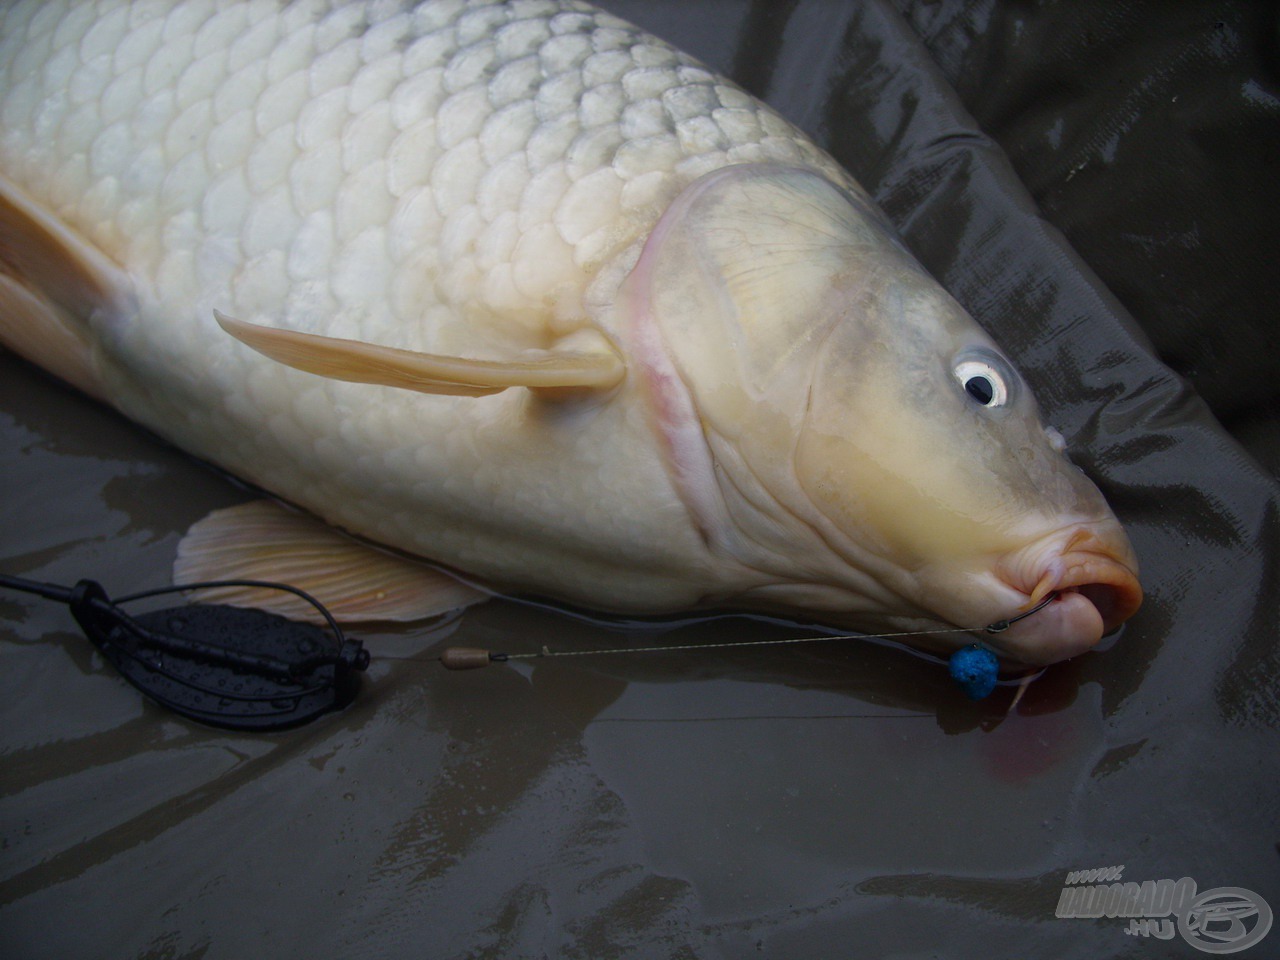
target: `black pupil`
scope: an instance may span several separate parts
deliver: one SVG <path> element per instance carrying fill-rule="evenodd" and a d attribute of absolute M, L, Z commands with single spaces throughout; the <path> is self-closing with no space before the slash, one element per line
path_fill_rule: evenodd
<path fill-rule="evenodd" d="M 990 379 L 985 376 L 972 376 L 965 383 L 965 389 L 968 394 L 983 405 L 989 405 L 994 398 L 995 394 L 994 387 Z"/>

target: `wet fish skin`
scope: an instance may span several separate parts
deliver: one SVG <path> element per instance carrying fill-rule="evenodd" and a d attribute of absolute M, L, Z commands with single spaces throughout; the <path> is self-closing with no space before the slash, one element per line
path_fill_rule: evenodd
<path fill-rule="evenodd" d="M 694 428 L 732 414 L 711 411 L 710 398 L 742 357 L 682 352 L 671 312 L 636 281 L 636 265 L 663 261 L 655 228 L 686 229 L 667 213 L 690 185 L 731 165 L 750 165 L 718 181 L 729 196 L 744 182 L 828 183 L 875 244 L 866 275 L 891 274 L 945 319 L 947 357 L 971 343 L 996 349 L 918 268 L 910 267 L 861 189 L 828 156 L 768 108 L 661 41 L 586 5 L 542 0 L 503 3 L 261 2 L 112 2 L 14 3 L 0 14 L 0 170 L 25 198 L 118 268 L 88 311 L 58 304 L 78 351 L 59 348 L 47 365 L 167 438 L 345 529 L 517 590 L 532 590 L 607 609 L 655 612 L 734 602 L 874 627 L 993 621 L 1029 595 L 1057 559 L 1016 564 L 1018 584 L 960 599 L 978 569 L 1035 545 L 1059 558 L 1080 529 L 1098 530 L 1096 554 L 1132 571 L 1132 553 L 1102 500 L 1053 449 L 1028 401 L 1019 408 L 1018 453 L 1037 467 L 993 484 L 994 496 L 1032 503 L 1024 520 L 1001 519 L 978 559 L 953 549 L 931 565 L 919 556 L 929 537 L 917 530 L 906 553 L 885 544 L 903 537 L 848 518 L 845 490 L 835 503 L 757 467 L 793 450 L 770 429 L 799 429 L 812 477 L 839 474 L 829 422 L 819 431 L 788 402 L 764 404 L 746 443 Z M 439 396 L 312 376 L 253 353 L 218 327 L 215 310 L 249 323 L 442 356 L 516 361 L 574 351 L 620 354 L 628 372 L 618 387 L 568 399 L 517 388 L 483 397 Z M 755 517 L 725 506 L 725 473 L 741 495 L 788 505 Z M 1027 659 L 1054 659 L 1072 643 L 1011 638 L 1011 649 Z M 895 393 L 905 428 L 916 429 L 936 414 Z M 815 377 L 816 354 L 782 379 Z M 1136 587 L 1111 570 L 1127 611 Z M 785 349 L 783 324 L 756 346 Z M 22 333 L 10 327 L 0 337 L 23 351 Z M 882 420 L 862 399 L 847 412 Z M 1049 477 L 1057 499 L 1032 494 Z M 884 344 L 902 340 L 882 322 Z M 951 574 L 919 573 L 950 562 Z M 683 422 L 663 415 L 683 403 Z"/>

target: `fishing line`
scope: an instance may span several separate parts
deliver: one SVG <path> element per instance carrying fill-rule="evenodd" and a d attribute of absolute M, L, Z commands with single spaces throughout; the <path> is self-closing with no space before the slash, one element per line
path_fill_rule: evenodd
<path fill-rule="evenodd" d="M 351 703 L 359 687 L 358 677 L 373 659 L 360 640 L 348 637 L 322 602 L 297 587 L 277 582 L 245 579 L 200 582 L 137 592 L 113 601 L 97 581 L 83 579 L 69 587 L 0 574 L 0 586 L 67 604 L 84 633 L 121 675 L 149 698 L 179 714 L 213 726 L 239 730 L 270 731 L 296 726 Z M 469 647 L 451 647 L 434 656 L 410 657 L 379 655 L 376 659 L 439 663 L 448 670 L 464 670 L 519 660 L 779 646 L 842 640 L 885 640 L 928 635 L 986 632 L 995 635 L 1046 607 L 1057 595 L 1052 592 L 1032 608 L 1013 617 L 980 627 L 643 646 L 579 650 L 541 650 L 524 653 L 498 652 Z M 258 610 L 221 604 L 190 602 L 182 606 L 132 615 L 121 606 L 160 596 L 226 587 L 246 587 L 290 593 L 316 609 L 326 628 Z M 948 671 L 972 700 L 989 696 L 999 680 L 996 654 L 975 643 L 951 654 Z M 1029 678 L 1022 678 L 1019 698 Z"/>
<path fill-rule="evenodd" d="M 850 640 L 892 640 L 900 638 L 931 635 L 984 632 L 991 634 L 1002 633 L 1015 623 L 1037 613 L 1056 598 L 1056 592 L 1051 592 L 1033 607 L 1018 615 L 981 627 L 889 632 L 868 634 L 825 635 L 745 641 L 730 641 L 642 646 L 628 646 L 586 650 L 551 650 L 545 646 L 536 652 L 518 653 L 497 652 L 475 647 L 449 647 L 437 655 L 414 658 L 388 658 L 440 663 L 449 670 L 467 670 L 516 660 L 670 652 L 788 645 Z M 981 699 L 990 694 L 998 682 L 998 660 L 992 652 L 975 643 L 952 654 L 949 663 L 949 672 L 971 699 Z"/>

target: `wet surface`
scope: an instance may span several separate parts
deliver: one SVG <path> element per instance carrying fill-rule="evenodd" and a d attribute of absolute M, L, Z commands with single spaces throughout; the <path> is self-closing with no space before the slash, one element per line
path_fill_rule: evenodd
<path fill-rule="evenodd" d="M 830 146 L 878 197 L 926 263 L 1020 363 L 1076 459 L 1101 485 L 1135 541 L 1148 594 L 1144 608 L 1103 650 L 1075 659 L 1037 681 L 1012 715 L 1011 688 L 973 705 L 954 689 L 938 664 L 885 647 L 846 643 L 559 659 L 453 675 L 411 658 L 444 645 L 464 643 L 516 652 L 803 636 L 795 627 L 731 617 L 666 627 L 589 624 L 562 611 L 498 601 L 442 622 L 360 635 L 376 657 L 355 705 L 293 733 L 232 736 L 183 722 L 146 703 L 88 648 L 63 607 L 26 597 L 0 595 L 0 944 L 13 957 L 1199 957 L 1180 937 L 1168 942 L 1124 936 L 1127 920 L 1054 916 L 1069 870 L 1124 865 L 1123 879 L 1194 878 L 1200 887 L 1243 886 L 1280 908 L 1280 489 L 1149 348 L 1162 342 L 1147 307 L 1116 298 L 1037 212 L 998 147 L 972 126 L 989 46 L 1014 31 L 980 4 L 927 4 L 908 12 L 930 46 L 887 7 L 802 2 L 609 5 L 737 77 Z M 252 494 L 9 356 L 0 356 L 0 571 L 65 583 L 89 574 L 118 594 L 166 583 L 177 540 L 194 520 Z M 1242 355 L 1220 344 L 1214 406 L 1253 424 L 1240 437 L 1267 459 L 1267 401 L 1256 382 L 1275 370 L 1251 340 Z M 1065 227 L 1083 253 L 1095 212 L 1127 196 L 1123 169 L 1062 204 L 1076 214 Z M 1055 173 L 997 124 L 1020 173 L 1047 208 Z M 1267 288 L 1236 278 L 1246 328 L 1260 331 Z M 1238 89 L 1274 93 L 1273 77 L 1241 74 Z M 1239 380 L 1244 399 L 1216 400 L 1217 384 Z M 1239 232 L 1251 245 L 1263 227 L 1242 218 Z M 1156 288 L 1135 261 L 1134 287 Z"/>

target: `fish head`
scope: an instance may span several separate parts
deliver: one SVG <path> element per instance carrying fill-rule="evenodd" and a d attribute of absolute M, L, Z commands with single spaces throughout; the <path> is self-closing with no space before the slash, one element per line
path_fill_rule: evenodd
<path fill-rule="evenodd" d="M 711 552 L 741 585 L 732 600 L 866 631 L 930 631 L 912 642 L 939 650 L 967 645 L 973 637 L 954 631 L 1012 618 L 1054 593 L 1048 606 L 986 641 L 1014 664 L 1046 664 L 1084 652 L 1131 615 L 1142 601 L 1135 557 L 1124 531 L 1095 485 L 1065 456 L 1063 438 L 1043 425 L 1031 390 L 999 347 L 902 246 L 878 209 L 853 187 L 841 188 L 808 169 L 742 164 L 712 172 L 684 189 L 653 230 L 622 292 L 632 340 L 677 487 Z"/>

